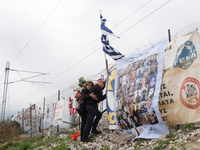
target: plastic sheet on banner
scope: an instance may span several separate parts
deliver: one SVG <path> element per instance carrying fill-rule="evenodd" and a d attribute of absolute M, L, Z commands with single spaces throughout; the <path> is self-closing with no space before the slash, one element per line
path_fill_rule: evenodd
<path fill-rule="evenodd" d="M 116 66 L 115 89 L 115 107 L 116 123 L 118 128 L 122 129 L 124 133 L 131 133 L 135 135 L 135 138 L 147 138 L 145 139 L 157 138 L 165 134 L 170 133 L 167 127 L 162 120 L 159 113 L 158 103 L 160 88 L 161 83 L 162 79 L 163 61 L 164 51 L 167 45 L 168 41 L 161 41 L 155 45 L 151 48 L 147 49 L 142 52 L 138 54 L 133 54 L 126 58 L 118 60 Z"/>

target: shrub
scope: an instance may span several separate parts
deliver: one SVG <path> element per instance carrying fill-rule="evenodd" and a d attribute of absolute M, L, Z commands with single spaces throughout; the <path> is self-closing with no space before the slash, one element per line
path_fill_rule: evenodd
<path fill-rule="evenodd" d="M 21 132 L 19 124 L 16 122 L 11 122 L 4 121 L 0 122 L 0 144 L 3 143 L 4 143 L 12 139 L 13 137 L 18 136 L 19 136 L 19 135 Z"/>
<path fill-rule="evenodd" d="M 187 123 L 181 127 L 181 131 L 182 129 L 185 134 L 187 131 L 191 131 L 195 129 L 196 126 L 191 123 Z"/>
<path fill-rule="evenodd" d="M 19 146 L 19 150 L 26 150 L 31 147 L 31 144 L 29 143 L 23 143 Z"/>

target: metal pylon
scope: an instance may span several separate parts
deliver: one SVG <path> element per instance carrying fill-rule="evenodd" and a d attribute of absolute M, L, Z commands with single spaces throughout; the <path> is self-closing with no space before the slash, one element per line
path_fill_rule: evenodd
<path fill-rule="evenodd" d="M 5 119 L 5 113 L 6 105 L 7 93 L 8 81 L 10 66 L 10 62 L 6 62 L 5 74 L 4 85 L 3 97 L 2 102 L 2 106 L 1 117 L 1 121 L 4 121 Z"/>

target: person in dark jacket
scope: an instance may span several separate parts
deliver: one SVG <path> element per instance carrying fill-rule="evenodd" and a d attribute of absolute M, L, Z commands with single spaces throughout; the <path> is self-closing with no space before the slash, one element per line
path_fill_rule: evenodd
<path fill-rule="evenodd" d="M 87 102 L 87 100 L 91 98 L 91 97 L 96 100 L 98 100 L 98 99 L 94 93 L 91 93 L 89 94 L 90 89 L 94 86 L 94 83 L 91 81 L 87 81 L 84 88 L 82 89 L 81 94 L 81 99 L 80 104 L 82 101 Z M 85 109 L 85 112 L 81 114 L 80 113 L 81 119 L 81 141 L 83 141 L 83 135 L 84 129 L 87 119 L 87 112 Z"/>
<path fill-rule="evenodd" d="M 102 116 L 102 114 L 98 109 L 97 103 L 104 100 L 106 98 L 106 94 L 103 95 L 102 92 L 102 90 L 105 86 L 105 81 L 102 79 L 98 79 L 97 84 L 91 88 L 89 94 L 94 93 L 97 97 L 99 99 L 98 101 L 94 99 L 91 96 L 87 101 L 86 106 L 87 116 L 87 120 L 86 124 L 84 128 L 83 138 L 83 142 L 88 142 L 92 141 L 92 140 L 88 138 L 89 133 L 92 126 L 93 126 L 92 130 L 92 134 L 93 133 L 97 134 L 102 133 L 96 129 L 97 126 Z M 96 118 L 94 117 L 96 116 Z M 95 118 L 95 121 L 94 119 Z"/>

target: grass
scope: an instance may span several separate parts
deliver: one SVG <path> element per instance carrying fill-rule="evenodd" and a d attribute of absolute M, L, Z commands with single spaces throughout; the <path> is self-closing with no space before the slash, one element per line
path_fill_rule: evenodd
<path fill-rule="evenodd" d="M 186 146 L 186 142 L 182 143 L 181 142 L 180 146 L 182 149 L 186 149 L 185 144 Z"/>
<path fill-rule="evenodd" d="M 178 139 L 176 138 L 172 138 L 165 140 L 166 141 L 158 140 L 158 146 L 153 147 L 153 150 L 159 150 L 166 149 L 166 148 L 170 143 L 170 141 L 174 141 Z"/>
<path fill-rule="evenodd" d="M 57 146 L 52 148 L 52 150 L 70 150 L 70 148 L 64 143 L 61 144 Z"/>
<path fill-rule="evenodd" d="M 181 131 L 182 129 L 184 133 L 187 133 L 188 131 L 192 131 L 197 127 L 191 123 L 187 123 L 181 127 Z"/>
<path fill-rule="evenodd" d="M 176 150 L 176 148 L 174 147 L 172 147 L 171 150 Z"/>
<path fill-rule="evenodd" d="M 87 150 L 89 149 L 84 146 L 81 150 Z"/>
<path fill-rule="evenodd" d="M 109 150 L 111 149 L 107 146 L 103 146 L 105 147 L 98 149 L 101 150 Z"/>
<path fill-rule="evenodd" d="M 164 135 L 167 137 L 165 138 L 174 138 L 176 135 L 176 133 L 173 133 L 173 132 L 169 134 Z"/>
<path fill-rule="evenodd" d="M 141 147 L 145 145 L 141 144 L 143 142 L 141 141 L 137 141 L 134 147 L 134 150 L 141 150 Z"/>
<path fill-rule="evenodd" d="M 12 141 L 10 142 L 5 143 L 1 145 L 0 146 L 0 150 L 6 150 L 4 149 L 14 150 L 18 149 L 19 150 L 27 150 L 27 149 L 31 150 L 35 150 L 40 149 L 41 145 L 42 146 L 49 148 L 48 147 L 55 143 L 60 143 L 60 145 L 53 148 L 55 150 L 59 149 L 64 150 L 70 150 L 68 146 L 66 144 L 72 143 L 72 139 L 70 135 L 67 138 L 63 139 L 58 136 L 56 136 L 50 137 L 43 141 L 44 137 L 40 136 L 41 137 L 24 138 L 13 143 Z M 77 142 L 73 142 L 74 145 L 78 145 L 79 141 L 75 141 Z"/>

